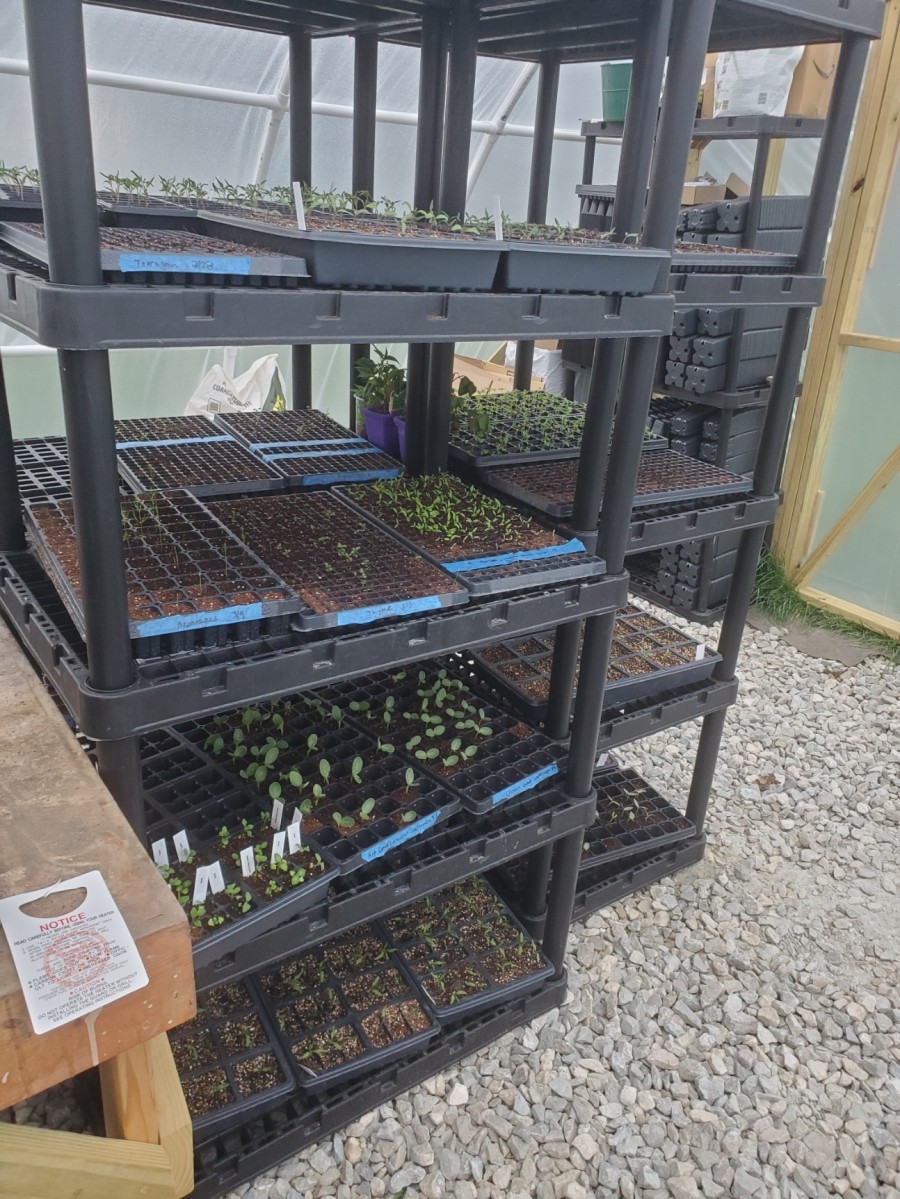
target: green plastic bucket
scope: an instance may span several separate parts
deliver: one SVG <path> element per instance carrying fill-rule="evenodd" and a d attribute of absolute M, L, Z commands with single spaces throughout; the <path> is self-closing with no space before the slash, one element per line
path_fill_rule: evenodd
<path fill-rule="evenodd" d="M 626 114 L 626 109 L 632 74 L 632 63 L 601 63 L 601 79 L 603 119 L 607 121 L 624 122 Z"/>

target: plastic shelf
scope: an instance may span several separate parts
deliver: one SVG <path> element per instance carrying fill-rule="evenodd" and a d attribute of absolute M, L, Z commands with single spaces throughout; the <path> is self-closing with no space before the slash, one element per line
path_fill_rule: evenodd
<path fill-rule="evenodd" d="M 366 1113 L 495 1041 L 498 1037 L 565 1003 L 566 978 L 548 981 L 532 994 L 444 1028 L 426 1049 L 402 1061 L 391 1064 L 357 1082 L 315 1098 L 293 1097 L 267 1115 L 249 1119 L 218 1136 L 198 1137 L 195 1143 L 195 1187 L 191 1199 L 211 1199 L 259 1176 L 307 1146 L 329 1139 L 334 1133 Z"/>
<path fill-rule="evenodd" d="M 651 851 L 584 871 L 579 877 L 571 923 L 581 921 L 600 909 L 679 871 L 703 859 L 706 843 L 706 835 L 693 835 L 661 852 Z"/>
<path fill-rule="evenodd" d="M 714 502 L 706 506 L 691 505 L 673 505 L 669 511 L 660 509 L 632 521 L 626 553 L 630 555 L 685 541 L 703 539 L 721 534 L 772 524 L 781 502 L 780 495 L 766 497 L 751 497 L 726 504 Z"/>
<path fill-rule="evenodd" d="M 360 631 L 307 633 L 291 632 L 137 663 L 137 681 L 129 688 L 113 693 L 95 691 L 88 682 L 85 652 L 47 579 L 31 554 L 0 555 L 0 607 L 84 734 L 91 739 L 115 739 L 262 699 L 320 686 L 395 665 L 402 665 L 621 608 L 627 599 L 627 574 L 512 597 L 471 601 L 466 607 L 382 624 Z"/>
<path fill-rule="evenodd" d="M 753 139 L 763 136 L 769 136 L 781 139 L 808 138 L 821 138 L 826 122 L 822 119 L 789 115 L 781 117 L 760 115 L 719 116 L 721 117 L 698 119 L 695 123 L 693 136 L 707 140 L 728 140 Z"/>
<path fill-rule="evenodd" d="M 720 273 L 712 271 L 679 271 L 673 269 L 669 283 L 677 308 L 690 307 L 747 307 L 759 305 L 777 305 L 783 307 L 815 307 L 821 304 L 825 285 L 825 276 L 817 275 Z"/>
<path fill-rule="evenodd" d="M 613 713 L 605 710 L 598 737 L 598 752 L 605 752 L 725 708 L 733 704 L 738 696 L 739 682 L 736 678 L 724 683 L 715 679 L 659 695 L 631 702 Z"/>
<path fill-rule="evenodd" d="M 666 385 L 656 389 L 667 397 L 681 400 L 694 404 L 726 410 L 734 410 L 768 404 L 771 390 L 770 386 L 764 385 L 753 388 L 745 388 L 732 391 L 711 391 L 699 396 L 696 392 L 675 386 Z"/>
<path fill-rule="evenodd" d="M 49 347 L 86 350 L 160 346 L 272 345 L 305 343 L 328 344 L 387 342 L 447 342 L 475 340 L 668 336 L 672 324 L 673 298 L 667 294 L 640 297 L 539 294 L 444 293 L 152 286 L 59 286 L 4 265 L 0 267 L 0 319 Z M 726 303 L 737 303 L 731 294 Z"/>

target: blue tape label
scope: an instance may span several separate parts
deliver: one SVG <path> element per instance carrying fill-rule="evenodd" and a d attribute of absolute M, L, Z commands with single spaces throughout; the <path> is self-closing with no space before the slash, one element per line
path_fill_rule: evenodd
<path fill-rule="evenodd" d="M 495 793 L 492 798 L 492 804 L 496 805 L 506 800 L 536 787 L 543 782 L 559 773 L 559 765 L 552 764 Z"/>
<path fill-rule="evenodd" d="M 337 439 L 328 439 L 320 438 L 305 441 L 297 440 L 275 441 L 248 443 L 249 448 L 256 451 L 282 448 L 316 446 L 339 446 L 364 443 L 366 439 L 359 437 L 348 437 Z"/>
<path fill-rule="evenodd" d="M 441 608 L 441 601 L 438 595 L 418 598 L 344 611 L 337 614 L 337 626 L 365 623 L 396 616 L 408 615 Z"/>
<path fill-rule="evenodd" d="M 204 437 L 177 438 L 123 442 L 116 442 L 116 450 L 122 450 L 135 449 L 145 447 L 157 447 L 171 445 L 204 444 L 227 442 L 232 442 L 233 438 L 229 434 Z"/>
<path fill-rule="evenodd" d="M 328 449 L 313 451 L 288 451 L 262 455 L 264 462 L 287 459 L 307 459 L 334 456 L 338 453 L 342 456 L 354 456 L 376 454 L 381 452 L 374 445 L 368 448 L 336 449 Z"/>
<path fill-rule="evenodd" d="M 356 483 L 381 479 L 390 479 L 397 478 L 402 471 L 398 468 L 375 471 L 336 472 L 302 476 L 300 485 L 306 487 L 328 485 L 338 483 Z"/>
<path fill-rule="evenodd" d="M 423 817 L 374 845 L 362 851 L 361 856 L 365 861 L 370 862 L 382 856 L 411 839 L 419 835 L 435 825 L 440 814 L 436 811 Z"/>
<path fill-rule="evenodd" d="M 264 615 L 262 602 L 248 605 L 224 608 L 217 611 L 199 612 L 169 616 L 132 624 L 133 635 L 142 637 L 187 631 L 198 628 L 262 619 Z"/>
<path fill-rule="evenodd" d="M 528 551 L 515 551 L 503 554 L 441 563 L 442 567 L 450 573 L 454 573 L 491 568 L 515 563 L 545 559 L 585 552 L 585 547 L 579 539 L 574 538 L 565 543 Z"/>
<path fill-rule="evenodd" d="M 118 258 L 118 269 L 124 273 L 143 272 L 151 273 L 180 273 L 250 275 L 251 258 L 234 256 L 136 253 L 121 253 Z"/>

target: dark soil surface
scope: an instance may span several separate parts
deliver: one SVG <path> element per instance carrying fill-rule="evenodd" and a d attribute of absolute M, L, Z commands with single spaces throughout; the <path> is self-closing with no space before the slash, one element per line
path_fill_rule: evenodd
<path fill-rule="evenodd" d="M 192 438 L 209 438 L 221 435 L 222 431 L 206 416 L 172 416 L 164 417 L 115 420 L 115 437 L 117 443 L 140 441 L 172 440 Z"/>
<path fill-rule="evenodd" d="M 323 412 L 310 409 L 284 412 L 267 411 L 223 414 L 216 423 L 226 430 L 237 433 L 251 443 L 266 444 L 296 441 L 330 441 L 347 439 L 356 436 L 351 430 L 341 425 Z"/>
<path fill-rule="evenodd" d="M 220 485 L 267 482 L 274 483 L 282 477 L 272 470 L 255 455 L 236 442 L 215 442 L 136 447 L 118 451 L 120 459 L 142 491 L 178 489 L 209 488 Z"/>
<path fill-rule="evenodd" d="M 100 243 L 101 249 L 129 252 L 200 255 L 217 255 L 243 257 L 252 256 L 271 256 L 272 251 L 264 247 L 257 247 L 199 233 L 165 229 L 127 228 L 100 226 Z M 44 225 L 35 223 L 20 226 L 36 236 L 45 237 Z"/>

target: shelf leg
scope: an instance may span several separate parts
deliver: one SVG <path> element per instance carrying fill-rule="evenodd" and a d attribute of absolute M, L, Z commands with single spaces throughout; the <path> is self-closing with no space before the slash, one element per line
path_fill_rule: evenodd
<path fill-rule="evenodd" d="M 374 196 L 377 90 L 379 40 L 376 33 L 367 32 L 354 35 L 353 143 L 352 158 L 352 190 L 355 195 L 366 194 L 370 199 Z M 350 345 L 350 428 L 356 430 L 356 404 L 353 394 L 356 361 L 369 355 L 370 345 L 363 343 Z"/>
<path fill-rule="evenodd" d="M 145 813 L 142 795 L 142 777 L 140 763 L 140 738 L 135 736 L 112 741 L 101 741 L 96 743 L 96 755 L 99 775 L 110 792 L 142 844 L 146 844 L 146 832 Z"/>
<path fill-rule="evenodd" d="M 843 39 L 828 116 L 819 152 L 797 266 L 798 273 L 816 273 L 821 269 L 842 173 L 845 150 L 851 136 L 853 120 L 865 72 L 869 43 L 860 35 L 848 35 Z M 778 483 L 811 317 L 809 309 L 789 309 L 777 359 L 754 477 L 754 492 L 759 495 L 771 495 Z M 718 646 L 722 658 L 713 677 L 727 681 L 734 677 L 745 623 L 752 596 L 758 560 L 767 531 L 763 528 L 749 529 L 741 537 Z M 700 833 L 703 829 L 727 710 L 705 716 L 686 813 Z"/>
<path fill-rule="evenodd" d="M 553 882 L 549 896 L 543 943 L 543 950 L 554 966 L 554 979 L 562 978 L 565 968 L 565 958 L 572 912 L 577 887 L 578 875 L 583 839 L 583 831 L 578 831 L 563 838 L 556 844 L 553 871 Z"/>
<path fill-rule="evenodd" d="M 297 31 L 289 36 L 289 75 L 290 97 L 289 131 L 290 141 L 289 148 L 291 181 L 310 186 L 312 177 L 312 91 L 311 36 L 303 31 Z M 292 378 L 292 406 L 295 410 L 312 408 L 312 346 L 303 344 L 291 346 Z"/>
<path fill-rule="evenodd" d="M 22 518 L 8 401 L 5 384 L 2 360 L 0 355 L 0 550 L 16 552 L 25 548 L 24 528 Z"/>

